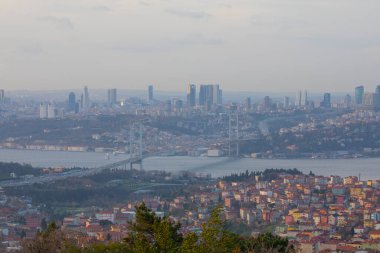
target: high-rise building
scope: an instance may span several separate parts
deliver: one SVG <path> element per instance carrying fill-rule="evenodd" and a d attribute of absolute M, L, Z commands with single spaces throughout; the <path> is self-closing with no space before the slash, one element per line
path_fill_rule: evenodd
<path fill-rule="evenodd" d="M 154 94 L 153 85 L 149 85 L 148 88 L 148 98 L 147 100 L 148 104 L 152 104 L 154 100 Z"/>
<path fill-rule="evenodd" d="M 287 109 L 289 108 L 290 104 L 290 98 L 286 96 L 285 98 L 284 96 L 284 108 Z"/>
<path fill-rule="evenodd" d="M 210 84 L 206 85 L 201 83 L 200 87 L 199 96 L 199 105 L 207 106 L 208 107 L 212 105 L 218 105 L 222 104 L 222 91 L 219 86 L 218 84 Z"/>
<path fill-rule="evenodd" d="M 171 113 L 172 109 L 172 104 L 171 100 L 167 100 L 165 104 L 165 110 L 167 113 Z"/>
<path fill-rule="evenodd" d="M 199 105 L 203 106 L 206 105 L 206 101 L 208 96 L 207 93 L 208 92 L 207 85 L 205 85 L 201 84 L 199 90 Z"/>
<path fill-rule="evenodd" d="M 196 86 L 193 84 L 188 84 L 187 87 L 187 105 L 190 107 L 194 107 L 196 104 Z"/>
<path fill-rule="evenodd" d="M 308 95 L 307 91 L 301 92 L 303 91 L 299 91 L 296 96 L 295 103 L 295 107 L 304 107 L 308 105 L 309 104 L 308 99 Z"/>
<path fill-rule="evenodd" d="M 205 85 L 200 85 L 199 92 L 199 105 L 203 106 L 206 105 L 207 95 L 207 86 Z"/>
<path fill-rule="evenodd" d="M 82 102 L 82 107 L 84 111 L 88 111 L 90 107 L 90 100 L 88 88 L 86 85 L 84 88 L 84 90 Z"/>
<path fill-rule="evenodd" d="M 370 110 L 374 110 L 377 103 L 376 96 L 376 94 L 374 93 L 365 93 L 363 96 L 363 100 L 361 106 L 362 109 Z"/>
<path fill-rule="evenodd" d="M 264 98 L 263 105 L 263 109 L 265 110 L 269 110 L 271 107 L 272 102 L 269 96 L 265 96 Z"/>
<path fill-rule="evenodd" d="M 363 86 L 359 86 L 355 88 L 355 105 L 362 105 L 363 103 L 364 92 L 364 88 Z"/>
<path fill-rule="evenodd" d="M 245 100 L 245 109 L 246 111 L 250 111 L 252 108 L 252 101 L 251 97 L 247 97 Z"/>
<path fill-rule="evenodd" d="M 221 104 L 219 103 L 220 99 L 220 94 L 219 85 L 212 85 L 212 95 L 211 100 L 213 105 L 217 104 Z"/>
<path fill-rule="evenodd" d="M 50 103 L 47 106 L 47 118 L 49 119 L 53 119 L 57 117 L 57 111 L 54 105 Z"/>
<path fill-rule="evenodd" d="M 304 91 L 302 95 L 301 104 L 301 106 L 307 106 L 308 104 L 308 95 L 307 91 Z"/>
<path fill-rule="evenodd" d="M 222 89 L 219 88 L 219 84 L 218 86 L 218 92 L 217 103 L 218 105 L 222 105 L 223 101 L 223 93 Z"/>
<path fill-rule="evenodd" d="M 377 110 L 380 110 L 380 86 L 379 84 L 376 88 L 375 92 L 376 96 L 376 104 L 375 106 Z"/>
<path fill-rule="evenodd" d="M 75 113 L 79 113 L 81 110 L 81 102 L 79 99 L 75 104 Z"/>
<path fill-rule="evenodd" d="M 352 105 L 352 97 L 348 94 L 347 94 L 344 99 L 344 107 L 346 108 L 350 108 Z"/>
<path fill-rule="evenodd" d="M 182 110 L 183 106 L 183 101 L 179 99 L 173 99 L 173 103 L 172 103 L 174 106 L 174 108 L 176 112 L 180 112 Z"/>
<path fill-rule="evenodd" d="M 74 92 L 70 92 L 69 94 L 68 101 L 68 107 L 69 111 L 75 111 L 76 101 L 76 96 Z"/>
<path fill-rule="evenodd" d="M 39 109 L 39 115 L 40 119 L 46 119 L 48 116 L 48 105 L 45 103 L 41 103 Z"/>
<path fill-rule="evenodd" d="M 329 93 L 324 93 L 324 98 L 322 102 L 321 101 L 321 106 L 325 108 L 331 108 L 331 94 Z"/>
<path fill-rule="evenodd" d="M 107 95 L 108 103 L 109 106 L 115 105 L 117 102 L 117 89 L 108 89 Z"/>
<path fill-rule="evenodd" d="M 5 98 L 5 91 L 2 89 L 0 89 L 0 102 L 3 102 Z"/>
<path fill-rule="evenodd" d="M 295 103 L 295 107 L 301 107 L 302 103 L 302 91 L 298 91 L 296 95 Z"/>
<path fill-rule="evenodd" d="M 380 110 L 380 88 L 378 85 L 374 93 L 364 93 L 362 103 L 360 107 L 361 109 L 372 110 Z"/>
<path fill-rule="evenodd" d="M 79 102 L 80 100 L 80 112 L 84 110 L 83 105 L 84 107 L 84 96 L 82 93 Z"/>

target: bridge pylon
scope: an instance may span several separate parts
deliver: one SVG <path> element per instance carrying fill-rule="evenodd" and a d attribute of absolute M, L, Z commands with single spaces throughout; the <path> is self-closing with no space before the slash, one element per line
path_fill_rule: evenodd
<path fill-rule="evenodd" d="M 228 139 L 229 137 L 228 144 L 228 151 L 229 157 L 234 157 L 234 156 L 238 158 L 240 155 L 240 142 L 239 123 L 239 116 L 238 112 L 232 113 L 234 112 L 230 112 L 229 115 L 228 122 L 229 120 L 228 127 Z M 236 144 L 235 148 L 234 149 L 234 144 Z"/>
<path fill-rule="evenodd" d="M 130 169 L 133 169 L 133 164 L 140 164 L 140 170 L 144 169 L 143 168 L 142 159 L 143 161 L 143 127 L 142 123 L 139 123 L 139 138 L 138 143 L 136 142 L 135 137 L 135 128 L 136 124 L 132 124 L 130 128 L 129 137 L 129 143 L 130 163 Z"/>

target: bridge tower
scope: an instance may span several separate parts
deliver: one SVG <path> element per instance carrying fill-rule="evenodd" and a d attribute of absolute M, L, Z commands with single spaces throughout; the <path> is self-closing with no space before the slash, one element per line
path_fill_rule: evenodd
<path fill-rule="evenodd" d="M 142 164 L 143 158 L 143 127 L 141 123 L 139 125 L 139 152 L 140 166 L 141 171 L 143 168 Z"/>
<path fill-rule="evenodd" d="M 136 143 L 135 138 L 135 128 L 136 124 L 132 124 L 130 128 L 129 137 L 129 143 L 130 163 L 130 169 L 134 168 L 133 167 L 133 164 L 140 164 L 140 169 L 143 169 L 142 163 L 143 157 L 143 126 L 140 122 L 139 125 L 139 138 L 138 143 Z M 134 150 L 135 146 L 137 146 L 138 150 Z"/>

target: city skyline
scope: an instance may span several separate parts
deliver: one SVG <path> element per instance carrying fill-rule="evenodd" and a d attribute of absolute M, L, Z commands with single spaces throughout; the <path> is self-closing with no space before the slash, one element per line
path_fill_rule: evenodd
<path fill-rule="evenodd" d="M 380 252 L 380 77 L 378 69 L 380 63 L 379 0 L 356 1 L 340 0 L 134 0 L 0 0 L 0 252 L 129 252 L 133 253 L 148 252 L 268 252 L 287 253 Z"/>
<path fill-rule="evenodd" d="M 335 90 L 327 88 L 324 90 L 307 89 L 302 86 L 295 86 L 288 90 L 271 90 L 269 89 L 265 90 L 250 88 L 240 90 L 232 89 L 222 83 L 216 82 L 185 82 L 180 85 L 178 89 L 166 89 L 152 82 L 146 84 L 140 87 L 135 88 L 124 86 L 110 85 L 106 85 L 101 87 L 93 86 L 85 82 L 76 86 L 68 86 L 57 88 L 43 89 L 35 88 L 37 89 L 30 88 L 32 89 L 26 88 L 21 89 L 15 88 L 5 88 L 5 86 L 0 86 L 0 90 L 5 92 L 5 94 L 9 92 L 11 93 L 38 92 L 67 92 L 74 91 L 78 92 L 82 91 L 84 86 L 88 86 L 91 90 L 100 92 L 105 91 L 107 92 L 110 89 L 116 89 L 120 91 L 128 92 L 128 91 L 141 93 L 142 92 L 146 94 L 147 89 L 150 85 L 154 85 L 155 92 L 182 93 L 186 96 L 187 88 L 189 84 L 195 85 L 199 88 L 198 86 L 212 84 L 214 83 L 223 86 L 223 91 L 229 93 L 243 93 L 248 92 L 251 94 L 280 94 L 289 95 L 294 94 L 295 97 L 299 91 L 306 91 L 310 94 L 317 95 L 315 94 L 322 95 L 327 92 L 333 94 L 343 95 L 350 94 L 354 95 L 355 91 L 354 89 L 359 86 L 364 86 L 366 91 L 375 92 L 380 85 L 380 78 L 378 83 L 369 85 L 364 83 L 358 83 L 348 87 L 342 90 Z"/>
<path fill-rule="evenodd" d="M 380 40 L 375 29 L 380 20 L 376 10 L 380 3 L 372 0 L 368 2 L 350 1 L 321 1 L 315 2 L 287 0 L 283 1 L 250 1 L 238 0 L 231 4 L 223 1 L 160 1 L 156 0 L 142 1 L 77 1 L 69 0 L 64 2 L 35 0 L 18 2 L 7 0 L 2 1 L 0 32 L 9 36 L 0 41 L 0 52 L 3 56 L 0 62 L 0 84 L 3 89 L 54 89 L 87 84 L 94 89 L 109 88 L 110 83 L 113 88 L 144 89 L 147 84 L 154 83 L 162 90 L 183 90 L 183 83 L 220 83 L 226 91 L 232 90 L 243 91 L 251 90 L 264 91 L 296 91 L 298 86 L 310 91 L 326 92 L 343 92 L 361 84 L 373 89 L 380 81 L 377 71 Z"/>

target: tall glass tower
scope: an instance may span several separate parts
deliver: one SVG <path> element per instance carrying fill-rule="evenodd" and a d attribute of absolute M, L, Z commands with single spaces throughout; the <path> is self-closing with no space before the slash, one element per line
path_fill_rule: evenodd
<path fill-rule="evenodd" d="M 187 87 L 187 105 L 190 107 L 194 107 L 196 104 L 196 85 L 192 84 L 188 84 Z"/>
<path fill-rule="evenodd" d="M 363 86 L 359 86 L 355 88 L 355 103 L 356 105 L 360 105 L 363 104 L 364 88 Z"/>
<path fill-rule="evenodd" d="M 147 102 L 150 104 L 152 104 L 154 99 L 153 90 L 153 85 L 149 85 L 148 88 L 148 97 Z"/>

